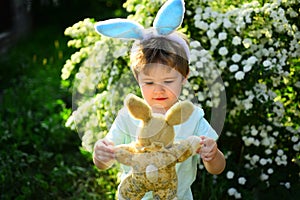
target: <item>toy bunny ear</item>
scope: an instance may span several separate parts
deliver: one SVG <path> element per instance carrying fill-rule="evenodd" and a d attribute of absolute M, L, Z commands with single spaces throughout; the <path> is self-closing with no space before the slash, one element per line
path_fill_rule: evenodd
<path fill-rule="evenodd" d="M 145 122 L 147 122 L 151 119 L 152 115 L 152 111 L 150 107 L 143 99 L 133 94 L 129 94 L 125 99 L 125 103 L 129 111 L 129 112 L 134 118 L 139 119 Z"/>
<path fill-rule="evenodd" d="M 169 0 L 161 7 L 154 21 L 153 25 L 157 32 L 161 35 L 167 35 L 171 33 L 181 26 L 183 19 L 185 10 L 184 5 L 184 1 L 182 0 Z"/>
<path fill-rule="evenodd" d="M 173 126 L 176 125 L 183 123 L 188 119 L 193 112 L 194 110 L 194 105 L 189 101 L 181 101 L 183 102 L 178 102 L 175 104 L 167 111 L 165 119 L 169 125 Z"/>
<path fill-rule="evenodd" d="M 95 28 L 98 33 L 106 36 L 114 38 L 133 39 L 139 39 L 139 40 L 143 39 L 143 33 L 144 27 L 138 23 L 135 22 L 127 19 L 114 18 L 116 19 L 111 19 L 103 21 L 98 22 L 95 24 Z"/>

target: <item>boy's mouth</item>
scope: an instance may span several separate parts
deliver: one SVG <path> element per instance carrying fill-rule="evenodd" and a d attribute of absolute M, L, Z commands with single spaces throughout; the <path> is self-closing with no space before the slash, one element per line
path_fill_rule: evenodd
<path fill-rule="evenodd" d="M 154 98 L 154 100 L 161 101 L 166 100 L 168 98 L 161 97 L 159 98 Z"/>

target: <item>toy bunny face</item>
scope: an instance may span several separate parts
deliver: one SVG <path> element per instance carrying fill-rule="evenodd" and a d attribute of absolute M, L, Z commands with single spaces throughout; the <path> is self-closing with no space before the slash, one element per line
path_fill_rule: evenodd
<path fill-rule="evenodd" d="M 188 101 L 179 102 L 175 104 L 169 109 L 165 115 L 152 113 L 150 106 L 142 99 L 130 93 L 125 99 L 126 105 L 130 113 L 133 117 L 137 119 L 142 120 L 143 124 L 138 133 L 138 141 L 141 146 L 148 146 L 155 142 L 160 142 L 166 147 L 172 144 L 174 140 L 175 135 L 173 126 L 180 124 L 186 121 L 192 113 L 194 109 L 194 107 L 192 103 Z"/>
<path fill-rule="evenodd" d="M 170 126 L 166 121 L 163 115 L 159 114 L 155 115 L 153 115 L 151 119 L 145 122 L 144 120 L 143 125 L 140 129 L 138 133 L 138 139 L 139 145 L 144 146 L 148 146 L 152 144 L 154 142 L 161 142 L 164 146 L 168 146 L 172 144 L 174 140 L 175 135 L 173 126 Z"/>

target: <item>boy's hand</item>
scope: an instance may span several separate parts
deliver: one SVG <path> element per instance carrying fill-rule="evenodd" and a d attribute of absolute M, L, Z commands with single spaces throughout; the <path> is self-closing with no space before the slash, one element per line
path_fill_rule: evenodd
<path fill-rule="evenodd" d="M 214 159 L 216 155 L 218 150 L 216 141 L 208 137 L 204 136 L 200 136 L 201 139 L 200 144 L 202 146 L 197 153 L 199 153 L 203 161 L 209 162 L 210 161 Z"/>
<path fill-rule="evenodd" d="M 99 162 L 103 163 L 107 163 L 115 159 L 114 150 L 114 143 L 109 141 L 106 139 L 101 139 L 96 142 L 94 146 L 94 153 L 93 158 Z"/>

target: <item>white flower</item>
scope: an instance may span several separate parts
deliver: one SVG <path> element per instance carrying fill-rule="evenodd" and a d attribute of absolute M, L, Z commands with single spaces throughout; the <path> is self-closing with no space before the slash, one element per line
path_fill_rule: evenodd
<path fill-rule="evenodd" d="M 196 21 L 200 21 L 201 19 L 201 15 L 197 14 L 194 16 L 194 20 Z"/>
<path fill-rule="evenodd" d="M 125 54 L 128 50 L 128 48 L 126 47 L 121 47 L 123 48 L 119 48 L 114 51 L 113 54 L 114 57 L 117 58 L 121 56 L 125 55 Z"/>
<path fill-rule="evenodd" d="M 232 44 L 236 46 L 241 44 L 241 40 L 242 41 L 240 37 L 238 36 L 234 36 L 232 42 Z"/>
<path fill-rule="evenodd" d="M 227 192 L 228 192 L 229 196 L 232 196 L 236 194 L 237 192 L 238 191 L 234 188 L 229 188 Z"/>
<path fill-rule="evenodd" d="M 245 74 L 243 71 L 239 71 L 235 73 L 235 78 L 238 80 L 242 80 L 244 78 Z"/>
<path fill-rule="evenodd" d="M 290 182 L 287 182 L 284 184 L 287 189 L 290 189 L 291 185 L 290 186 Z"/>
<path fill-rule="evenodd" d="M 259 160 L 259 156 L 257 155 L 253 155 L 252 157 L 252 161 L 257 162 Z"/>
<path fill-rule="evenodd" d="M 191 42 L 190 41 L 190 46 L 194 48 L 200 47 L 201 45 L 199 41 L 195 40 Z"/>
<path fill-rule="evenodd" d="M 205 10 L 205 11 L 202 16 L 203 16 L 204 21 L 205 20 L 209 18 L 210 16 L 210 11 Z"/>
<path fill-rule="evenodd" d="M 223 60 L 219 62 L 219 66 L 222 70 L 223 69 L 227 66 L 227 62 Z"/>
<path fill-rule="evenodd" d="M 271 145 L 271 143 L 270 139 L 266 137 L 267 138 L 264 138 L 261 142 L 262 145 L 267 147 Z"/>
<path fill-rule="evenodd" d="M 201 29 L 205 31 L 207 30 L 209 26 L 206 22 L 200 21 L 196 21 L 195 24 L 196 27 Z"/>
<path fill-rule="evenodd" d="M 247 38 L 243 40 L 243 44 L 245 48 L 249 48 L 252 44 L 252 43 L 251 39 Z"/>
<path fill-rule="evenodd" d="M 295 143 L 298 141 L 298 136 L 292 136 L 291 141 Z"/>
<path fill-rule="evenodd" d="M 259 163 L 262 165 L 266 165 L 267 164 L 267 160 L 263 158 L 261 159 L 260 159 Z"/>
<path fill-rule="evenodd" d="M 233 25 L 232 24 L 228 18 L 224 18 L 223 20 L 223 24 L 225 28 L 229 28 Z"/>
<path fill-rule="evenodd" d="M 219 39 L 215 38 L 212 38 L 210 41 L 211 45 L 213 46 L 217 46 L 219 43 Z"/>
<path fill-rule="evenodd" d="M 300 142 L 297 143 L 299 144 L 295 144 L 294 143 L 293 148 L 296 152 L 300 151 Z"/>
<path fill-rule="evenodd" d="M 289 8 L 288 7 L 287 12 L 290 16 L 291 17 L 293 18 L 298 17 L 298 13 L 291 8 Z"/>
<path fill-rule="evenodd" d="M 225 32 L 220 32 L 218 35 L 218 39 L 221 40 L 226 40 L 227 38 L 227 33 Z"/>
<path fill-rule="evenodd" d="M 209 61 L 210 60 L 206 57 L 201 57 L 200 60 L 200 62 L 204 63 L 208 63 Z"/>
<path fill-rule="evenodd" d="M 197 61 L 197 55 L 192 53 L 192 51 L 190 57 L 190 62 L 194 62 Z"/>
<path fill-rule="evenodd" d="M 232 55 L 231 60 L 236 63 L 240 61 L 242 57 L 240 54 L 236 53 Z"/>
<path fill-rule="evenodd" d="M 199 14 L 203 12 L 202 8 L 200 7 L 199 7 L 194 11 L 198 14 Z"/>
<path fill-rule="evenodd" d="M 287 156 L 286 155 L 282 155 L 281 159 L 285 161 L 287 160 Z"/>
<path fill-rule="evenodd" d="M 241 199 L 241 193 L 236 192 L 234 195 L 235 199 Z"/>
<path fill-rule="evenodd" d="M 256 136 L 258 134 L 258 130 L 256 129 L 254 128 L 256 127 L 251 127 L 252 129 L 251 130 L 251 134 L 252 136 Z"/>
<path fill-rule="evenodd" d="M 294 85 L 295 87 L 300 88 L 300 81 L 297 81 Z"/>
<path fill-rule="evenodd" d="M 268 136 L 267 131 L 265 130 L 261 130 L 260 135 L 260 136 L 264 138 Z"/>
<path fill-rule="evenodd" d="M 250 65 L 246 65 L 243 67 L 243 71 L 246 73 L 249 72 L 252 68 L 252 66 Z"/>
<path fill-rule="evenodd" d="M 279 156 L 282 156 L 284 152 L 282 149 L 279 149 L 277 152 L 278 157 Z"/>
<path fill-rule="evenodd" d="M 278 133 L 280 132 L 276 131 L 272 133 L 274 134 L 273 135 L 276 137 L 280 134 Z"/>
<path fill-rule="evenodd" d="M 219 25 L 217 23 L 213 22 L 212 22 L 209 27 L 211 27 L 209 28 L 214 30 L 217 29 Z"/>
<path fill-rule="evenodd" d="M 255 64 L 258 59 L 254 56 L 252 56 L 247 59 L 247 64 L 253 65 L 254 64 Z"/>
<path fill-rule="evenodd" d="M 254 144 L 255 146 L 259 146 L 260 145 L 260 141 L 257 139 L 255 139 Z M 251 103 L 251 105 L 252 105 L 252 104 Z M 249 107 L 249 109 L 250 109 L 250 108 Z"/>
<path fill-rule="evenodd" d="M 272 126 L 268 125 L 267 127 L 267 131 L 272 131 L 273 130 Z"/>
<path fill-rule="evenodd" d="M 272 64 L 269 60 L 265 60 L 263 63 L 263 66 L 266 67 L 270 66 Z"/>
<path fill-rule="evenodd" d="M 228 171 L 226 175 L 226 176 L 228 179 L 232 179 L 234 176 L 234 172 L 230 171 Z"/>
<path fill-rule="evenodd" d="M 242 185 L 244 185 L 246 183 L 246 179 L 243 177 L 239 177 L 238 179 L 238 183 Z"/>
<path fill-rule="evenodd" d="M 234 64 L 230 66 L 229 69 L 230 72 L 234 72 L 238 70 L 239 68 L 240 67 L 236 64 Z"/>
<path fill-rule="evenodd" d="M 203 68 L 203 62 L 198 61 L 197 63 L 196 61 L 196 67 L 199 69 Z"/>
<path fill-rule="evenodd" d="M 260 179 L 263 181 L 267 180 L 269 177 L 269 175 L 263 173 L 260 175 Z"/>
<path fill-rule="evenodd" d="M 247 100 L 243 101 L 245 109 L 248 110 L 252 108 L 253 106 L 252 102 L 250 100 L 246 99 Z M 255 141 L 254 145 L 255 144 L 257 146 L 259 146 L 259 141 Z"/>
<path fill-rule="evenodd" d="M 204 101 L 205 100 L 205 96 L 202 92 L 198 92 L 198 100 L 200 101 Z"/>
<path fill-rule="evenodd" d="M 271 154 L 272 152 L 272 150 L 270 149 L 266 149 L 265 152 L 267 155 Z"/>
<path fill-rule="evenodd" d="M 267 171 L 268 174 L 271 174 L 275 171 L 271 168 L 269 168 Z"/>
<path fill-rule="evenodd" d="M 226 47 L 221 47 L 218 52 L 221 56 L 224 56 L 228 54 L 228 51 Z"/>
<path fill-rule="evenodd" d="M 207 31 L 207 35 L 209 38 L 213 38 L 216 34 L 214 30 L 210 29 Z"/>
<path fill-rule="evenodd" d="M 244 135 L 242 139 L 244 140 L 246 146 L 249 146 L 254 143 L 254 138 L 252 137 L 248 137 L 248 138 L 245 136 Z"/>

